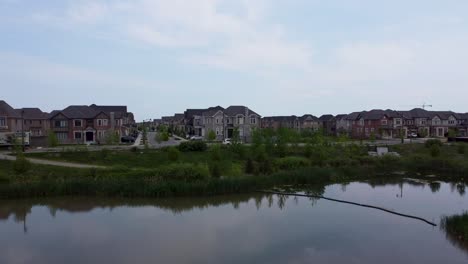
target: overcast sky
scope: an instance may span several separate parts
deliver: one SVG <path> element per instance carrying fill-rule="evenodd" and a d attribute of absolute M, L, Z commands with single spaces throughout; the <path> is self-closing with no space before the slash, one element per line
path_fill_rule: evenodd
<path fill-rule="evenodd" d="M 37 106 L 46 111 L 63 108 L 72 104 L 126 104 L 139 120 L 182 112 L 187 108 L 201 108 L 211 106 L 245 105 L 262 115 L 336 114 L 375 108 L 408 109 L 425 103 L 432 104 L 435 110 L 468 111 L 468 0 L 202 0 L 36 1 L 28 0 L 0 0 L 0 98 L 17 108 Z"/>

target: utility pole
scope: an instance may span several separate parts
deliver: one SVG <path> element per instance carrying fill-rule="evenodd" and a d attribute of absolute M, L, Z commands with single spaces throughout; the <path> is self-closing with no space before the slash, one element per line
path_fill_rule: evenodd
<path fill-rule="evenodd" d="M 22 110 L 21 113 L 21 119 L 22 123 L 21 121 L 22 125 L 21 127 L 22 133 L 21 131 L 22 135 L 21 135 L 22 137 L 22 150 L 23 154 L 25 151 L 25 147 L 24 136 L 25 138 L 24 131 L 24 110 Z"/>

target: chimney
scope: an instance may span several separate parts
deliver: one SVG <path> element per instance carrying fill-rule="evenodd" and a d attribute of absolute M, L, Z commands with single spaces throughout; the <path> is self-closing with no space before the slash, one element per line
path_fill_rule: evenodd
<path fill-rule="evenodd" d="M 114 112 L 110 112 L 110 117 L 111 129 L 114 130 L 115 126 L 115 114 Z"/>

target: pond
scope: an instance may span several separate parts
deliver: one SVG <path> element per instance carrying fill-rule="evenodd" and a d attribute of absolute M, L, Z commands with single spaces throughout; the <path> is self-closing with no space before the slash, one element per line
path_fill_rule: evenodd
<path fill-rule="evenodd" d="M 406 218 L 372 209 L 323 200 L 259 194 L 240 195 L 203 198 L 183 198 L 140 200 L 123 200 L 96 198 L 70 198 L 35 200 L 14 200 L 0 201 L 0 263 L 221 263 L 447 263 L 468 263 L 468 253 L 447 236 L 443 230 L 414 219 Z M 465 193 L 465 186 L 443 183 L 430 185 L 413 180 L 394 182 L 355 183 L 331 185 L 318 189 L 324 196 L 380 206 L 403 213 L 419 216 L 439 224 L 441 216 L 461 213 L 468 208 L 468 199 Z"/>

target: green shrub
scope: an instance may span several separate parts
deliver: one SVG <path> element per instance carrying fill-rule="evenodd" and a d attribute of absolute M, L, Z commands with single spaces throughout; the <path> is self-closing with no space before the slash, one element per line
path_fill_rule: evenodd
<path fill-rule="evenodd" d="M 465 144 L 462 143 L 458 145 L 457 148 L 457 152 L 460 154 L 465 154 L 466 150 L 466 148 Z"/>
<path fill-rule="evenodd" d="M 291 170 L 303 167 L 309 166 L 310 164 L 309 160 L 307 158 L 299 157 L 283 157 L 285 158 L 280 158 L 274 161 L 275 166 L 279 169 L 284 170 Z"/>
<path fill-rule="evenodd" d="M 216 178 L 220 178 L 221 174 L 222 174 L 222 170 L 221 165 L 219 161 L 214 161 L 209 164 L 209 168 L 211 177 Z"/>
<path fill-rule="evenodd" d="M 189 141 L 185 142 L 182 142 L 178 147 L 180 151 L 185 152 L 196 151 L 203 152 L 201 151 L 206 151 L 208 147 L 206 143 L 202 141 Z"/>
<path fill-rule="evenodd" d="M 248 174 L 253 174 L 255 172 L 255 168 L 254 161 L 250 158 L 249 158 L 246 160 L 245 171 Z"/>
<path fill-rule="evenodd" d="M 435 144 L 431 146 L 430 149 L 430 154 L 432 157 L 436 157 L 440 156 L 441 151 L 440 150 L 440 146 L 436 144 Z"/>
<path fill-rule="evenodd" d="M 206 165 L 204 166 L 200 165 L 196 165 L 188 163 L 181 163 L 179 164 L 173 164 L 157 168 L 154 172 L 155 176 L 165 180 L 171 180 L 192 181 L 201 180 L 205 179 L 209 177 L 210 173 Z"/>
<path fill-rule="evenodd" d="M 215 145 L 210 148 L 211 152 L 210 154 L 211 160 L 216 161 L 220 161 L 222 160 L 221 147 L 219 145 Z"/>
<path fill-rule="evenodd" d="M 58 146 L 58 143 L 59 145 L 58 139 L 55 133 L 51 131 L 48 134 L 48 146 L 50 147 L 54 147 Z"/>
<path fill-rule="evenodd" d="M 178 160 L 180 155 L 180 151 L 176 148 L 175 147 L 171 147 L 167 150 L 168 158 L 169 160 L 174 162 Z"/>
<path fill-rule="evenodd" d="M 441 141 L 437 139 L 430 139 L 425 142 L 425 146 L 428 148 L 430 148 L 434 145 L 439 146 L 439 147 L 443 145 Z"/>
<path fill-rule="evenodd" d="M 212 130 L 210 130 L 207 136 L 207 139 L 210 141 L 214 141 L 216 139 L 216 135 L 214 131 Z"/>
<path fill-rule="evenodd" d="M 138 151 L 138 147 L 134 146 L 130 149 L 130 151 L 135 153 L 136 152 Z"/>
<path fill-rule="evenodd" d="M 16 159 L 13 163 L 13 169 L 16 174 L 23 174 L 27 172 L 31 169 L 31 164 L 24 156 L 24 154 L 20 153 L 22 154 L 18 154 Z"/>

